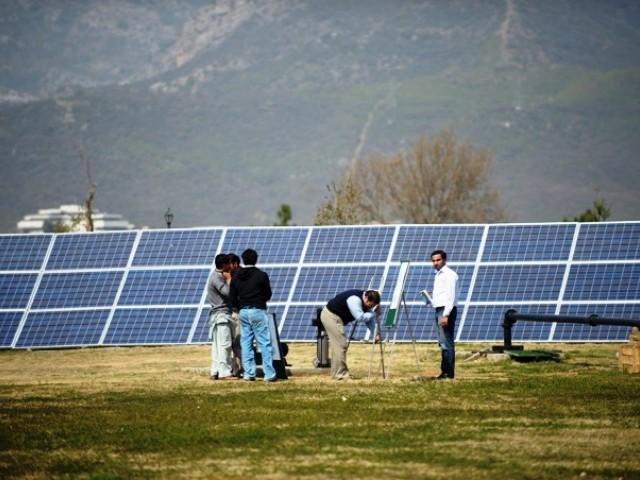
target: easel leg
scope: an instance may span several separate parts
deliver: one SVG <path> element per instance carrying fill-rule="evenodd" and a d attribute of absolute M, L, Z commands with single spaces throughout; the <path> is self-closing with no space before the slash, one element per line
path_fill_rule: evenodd
<path fill-rule="evenodd" d="M 375 344 L 376 344 L 375 340 L 378 335 L 381 337 L 381 330 L 379 318 L 376 317 L 374 332 L 374 339 L 372 342 L 371 354 L 370 359 L 368 377 L 370 380 L 374 353 L 375 349 Z M 386 375 L 385 371 L 384 362 L 383 342 L 382 337 L 379 343 L 380 347 L 380 359 L 383 379 L 386 379 Z"/>
<path fill-rule="evenodd" d="M 419 374 L 420 370 L 419 361 L 417 350 L 415 337 L 411 323 L 408 314 L 408 308 L 406 303 L 404 291 L 403 290 L 397 316 L 397 319 L 392 328 L 394 329 L 393 340 L 390 347 L 392 352 L 395 347 L 398 329 L 402 318 L 403 311 L 406 318 L 407 325 L 410 333 L 413 345 L 414 352 L 416 363 L 416 367 Z M 388 374 L 390 374 L 390 365 L 389 370 Z"/>
<path fill-rule="evenodd" d="M 382 339 L 379 343 L 380 351 L 380 357 L 382 372 L 383 379 L 387 380 L 385 379 L 388 377 L 386 377 L 384 361 L 384 355 L 383 344 Z M 380 323 L 378 319 L 376 321 L 376 328 L 379 332 L 380 330 Z M 374 346 L 375 344 L 375 336 L 374 338 Z"/>

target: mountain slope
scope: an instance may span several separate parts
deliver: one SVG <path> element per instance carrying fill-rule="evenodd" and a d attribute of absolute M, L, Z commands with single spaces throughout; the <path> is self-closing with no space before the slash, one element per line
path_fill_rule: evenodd
<path fill-rule="evenodd" d="M 175 227 L 226 224 L 271 224 L 281 203 L 292 205 L 295 223 L 310 224 L 329 183 L 355 155 L 371 152 L 397 152 L 421 135 L 452 127 L 459 138 L 494 150 L 494 178 L 517 221 L 557 221 L 588 208 L 598 190 L 611 203 L 615 219 L 637 219 L 640 141 L 636 134 L 640 125 L 640 8 L 634 2 L 435 2 L 240 1 L 218 2 L 60 2 L 9 2 L 0 7 L 1 64 L 0 153 L 3 162 L 1 231 L 12 231 L 22 215 L 41 208 L 82 201 L 89 188 L 84 168 L 74 145 L 81 145 L 91 163 L 98 188 L 94 205 L 102 211 L 119 212 L 138 225 L 161 226 L 167 206 L 176 212 Z"/>

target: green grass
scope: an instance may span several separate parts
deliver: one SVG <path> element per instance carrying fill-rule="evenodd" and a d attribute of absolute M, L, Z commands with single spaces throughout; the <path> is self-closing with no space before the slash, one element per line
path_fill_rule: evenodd
<path fill-rule="evenodd" d="M 0 352 L 0 478 L 57 478 L 125 479 L 134 478 L 394 478 L 398 479 L 589 478 L 639 478 L 637 447 L 640 441 L 640 376 L 622 373 L 616 358 L 617 345 L 552 345 L 564 351 L 560 362 L 519 363 L 508 359 L 493 361 L 486 358 L 464 361 L 484 346 L 459 344 L 458 379 L 435 383 L 427 378 L 437 372 L 438 353 L 434 345 L 398 345 L 384 355 L 389 378 L 382 379 L 378 368 L 380 355 L 363 344 L 352 344 L 349 353 L 350 368 L 361 379 L 347 382 L 330 381 L 326 372 L 310 367 L 316 345 L 291 344 L 289 358 L 294 373 L 286 382 L 210 382 L 206 373 L 209 351 L 206 347 L 176 347 Z M 367 378 L 370 361 L 374 372 Z"/>

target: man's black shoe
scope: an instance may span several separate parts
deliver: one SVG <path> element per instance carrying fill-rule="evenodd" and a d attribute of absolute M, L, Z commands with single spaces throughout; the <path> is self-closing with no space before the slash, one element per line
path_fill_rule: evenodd
<path fill-rule="evenodd" d="M 449 376 L 446 374 L 442 373 L 438 376 L 433 378 L 435 379 L 433 380 L 442 380 L 450 379 L 454 378 Z"/>
<path fill-rule="evenodd" d="M 243 379 L 246 381 L 251 381 L 251 382 L 255 381 L 255 377 L 247 377 Z"/>

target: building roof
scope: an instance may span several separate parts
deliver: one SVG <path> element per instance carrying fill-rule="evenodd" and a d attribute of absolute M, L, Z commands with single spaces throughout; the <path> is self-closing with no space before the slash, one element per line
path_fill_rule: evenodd
<path fill-rule="evenodd" d="M 82 220 L 78 221 L 80 215 L 84 215 L 85 207 L 78 205 L 61 205 L 60 207 L 52 208 L 40 209 L 38 213 L 25 215 L 17 224 L 17 230 L 21 233 L 33 233 L 54 232 L 58 226 L 72 229 L 72 231 L 85 231 L 85 226 Z M 94 209 L 92 215 L 94 227 L 94 231 L 104 231 L 127 230 L 135 228 L 135 225 L 131 224 L 119 214 L 108 213 L 104 213 Z"/>

